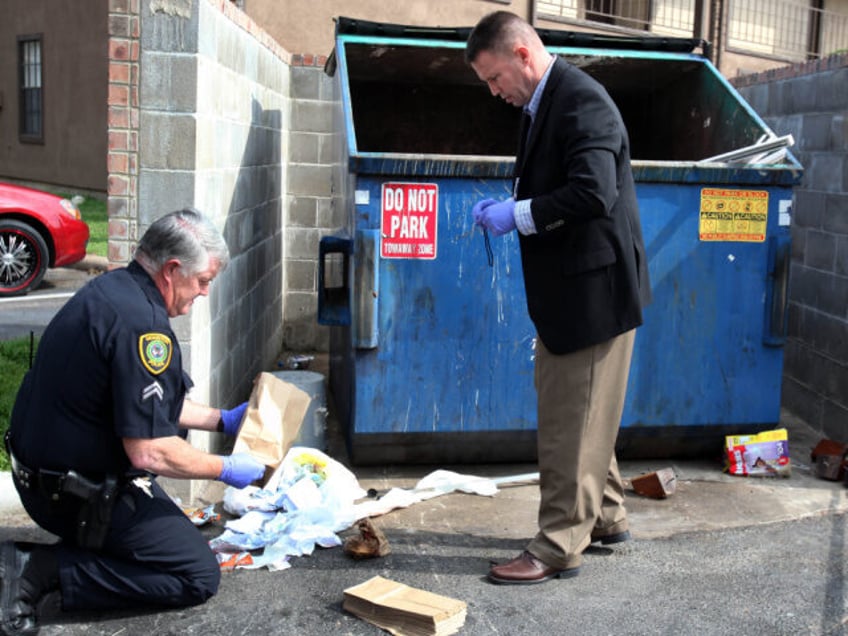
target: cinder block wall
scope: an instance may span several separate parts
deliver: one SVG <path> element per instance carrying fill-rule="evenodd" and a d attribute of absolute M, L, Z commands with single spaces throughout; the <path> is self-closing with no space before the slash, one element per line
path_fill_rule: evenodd
<path fill-rule="evenodd" d="M 848 53 L 821 60 L 734 79 L 732 83 L 777 134 L 791 133 L 796 141 L 794 152 L 805 169 L 802 185 L 795 189 L 792 226 L 792 258 L 790 274 L 789 338 L 786 346 L 782 404 L 825 436 L 848 443 Z"/>
<path fill-rule="evenodd" d="M 269 369 L 281 346 L 283 303 L 283 200 L 286 189 L 285 157 L 289 119 L 289 55 L 226 0 L 203 0 L 192 3 L 151 0 L 141 13 L 140 66 L 138 216 L 139 232 L 166 211 L 191 204 L 212 217 L 224 233 L 231 252 L 231 265 L 213 284 L 208 302 L 198 300 L 189 316 L 176 320 L 187 369 L 197 383 L 192 398 L 229 407 L 247 398 L 256 372 Z"/>
<path fill-rule="evenodd" d="M 345 226 L 344 211 L 338 206 L 337 155 L 335 148 L 341 134 L 335 125 L 335 112 L 340 106 L 336 82 L 323 71 L 327 56 L 293 55 L 291 63 L 291 125 L 288 160 L 289 186 L 286 204 L 285 270 L 286 294 L 283 341 L 285 349 L 292 352 L 327 351 L 329 347 L 329 331 L 317 323 L 318 289 L 318 250 L 321 237 L 336 233 Z"/>
<path fill-rule="evenodd" d="M 196 383 L 190 397 L 198 401 L 228 407 L 246 400 L 257 372 L 272 369 L 282 344 L 284 304 L 284 206 L 287 184 L 288 137 L 290 118 L 290 56 L 228 0 L 110 0 L 110 144 L 109 165 L 110 265 L 119 266 L 129 262 L 139 236 L 159 215 L 190 205 L 209 215 L 223 231 L 231 252 L 231 265 L 214 281 L 209 298 L 196 301 L 190 314 L 172 321 L 181 344 L 185 368 Z M 192 434 L 193 445 L 218 451 L 222 440 L 218 435 Z M 192 499 L 189 483 L 175 482 L 170 486 L 182 497 Z"/>

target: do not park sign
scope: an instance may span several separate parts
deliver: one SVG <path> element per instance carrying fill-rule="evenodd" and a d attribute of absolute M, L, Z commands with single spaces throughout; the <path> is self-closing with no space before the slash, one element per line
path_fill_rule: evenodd
<path fill-rule="evenodd" d="M 438 184 L 429 183 L 383 183 L 381 199 L 381 258 L 435 259 L 437 250 Z"/>

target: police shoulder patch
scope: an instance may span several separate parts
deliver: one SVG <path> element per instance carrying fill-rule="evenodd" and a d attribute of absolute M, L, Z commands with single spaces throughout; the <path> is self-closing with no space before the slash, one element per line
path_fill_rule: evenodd
<path fill-rule="evenodd" d="M 171 340 L 166 334 L 151 332 L 143 334 L 139 338 L 139 357 L 144 367 L 151 373 L 155 375 L 160 374 L 166 370 L 170 364 L 173 348 Z"/>

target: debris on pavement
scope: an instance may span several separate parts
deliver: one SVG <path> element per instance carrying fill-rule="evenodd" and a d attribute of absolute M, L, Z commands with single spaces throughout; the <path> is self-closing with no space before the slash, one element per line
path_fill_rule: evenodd
<path fill-rule="evenodd" d="M 186 514 L 195 526 L 201 526 L 215 522 L 220 521 L 221 515 L 215 511 L 215 504 L 211 504 L 205 507 L 187 507 L 182 508 L 183 512 Z"/>
<path fill-rule="evenodd" d="M 429 636 L 454 634 L 464 625 L 468 605 L 463 601 L 408 586 L 376 575 L 367 581 L 344 590 L 343 609 L 393 634 L 400 635 Z"/>
<path fill-rule="evenodd" d="M 489 479 L 445 470 L 436 470 L 419 480 L 413 489 L 392 488 L 379 499 L 368 499 L 353 473 L 341 464 L 317 449 L 305 447 L 292 447 L 264 487 L 251 486 L 241 489 L 229 487 L 223 492 L 223 510 L 236 518 L 226 522 L 224 533 L 208 542 L 213 551 L 220 555 L 254 552 L 251 564 L 235 560 L 235 567 L 281 569 L 289 568 L 289 557 L 312 554 L 315 547 L 335 547 L 344 545 L 338 534 L 362 520 L 438 496 L 457 491 L 492 497 L 498 490 L 498 485 L 538 479 L 538 473 Z M 230 556 L 220 556 L 219 563 L 231 564 Z"/>
<path fill-rule="evenodd" d="M 676 476 L 672 468 L 666 468 L 656 471 L 638 476 L 631 479 L 631 486 L 636 493 L 648 497 L 659 499 L 665 498 L 672 494 L 676 491 L 676 485 L 677 481 Z"/>
<path fill-rule="evenodd" d="M 355 559 L 367 559 L 385 556 L 391 552 L 391 548 L 383 532 L 369 519 L 366 518 L 361 520 L 356 524 L 360 534 L 351 536 L 346 538 L 343 545 L 343 551 L 349 556 Z"/>
<path fill-rule="evenodd" d="M 785 428 L 767 431 L 752 435 L 731 435 L 725 437 L 726 467 L 727 472 L 732 475 L 751 476 L 778 476 L 789 477 L 791 470 L 787 430 Z"/>
<path fill-rule="evenodd" d="M 848 445 L 829 439 L 821 439 L 811 451 L 811 459 L 814 463 L 816 476 L 822 479 L 834 481 L 841 481 L 845 478 L 848 452 Z"/>

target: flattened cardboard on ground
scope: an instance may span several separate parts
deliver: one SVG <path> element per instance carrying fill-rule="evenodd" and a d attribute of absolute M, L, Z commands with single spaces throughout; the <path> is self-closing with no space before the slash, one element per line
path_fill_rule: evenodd
<path fill-rule="evenodd" d="M 416 636 L 444 635 L 456 633 L 464 624 L 468 605 L 462 601 L 415 588 L 376 575 L 364 583 L 349 588 L 344 591 L 343 609 L 393 634 Z"/>
<path fill-rule="evenodd" d="M 310 395 L 293 384 L 286 382 L 267 372 L 262 372 L 257 377 L 234 446 L 233 453 L 248 452 L 267 467 L 266 472 L 261 482 L 262 487 L 269 482 L 296 438 L 311 401 Z"/>

